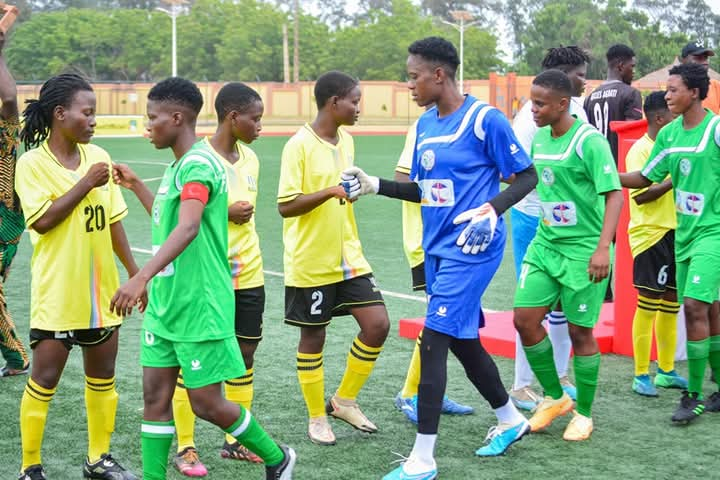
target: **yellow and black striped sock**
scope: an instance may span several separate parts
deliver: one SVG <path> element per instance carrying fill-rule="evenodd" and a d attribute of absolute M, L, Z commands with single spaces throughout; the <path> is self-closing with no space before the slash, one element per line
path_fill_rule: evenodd
<path fill-rule="evenodd" d="M 175 428 L 177 439 L 178 453 L 189 447 L 195 447 L 194 438 L 194 434 L 195 418 L 184 382 L 182 371 L 178 376 L 177 382 L 172 402 Z"/>
<path fill-rule="evenodd" d="M 297 372 L 298 378 L 302 392 L 308 411 L 309 417 L 313 418 L 325 416 L 324 387 L 324 379 L 323 356 L 322 352 L 318 353 L 305 353 L 297 352 Z"/>
<path fill-rule="evenodd" d="M 652 340 L 653 326 L 660 303 L 660 299 L 649 298 L 638 294 L 637 306 L 633 320 L 632 329 L 632 335 L 636 376 L 649 374 L 650 353 Z"/>
<path fill-rule="evenodd" d="M 677 342 L 677 317 L 680 307 L 679 302 L 670 302 L 663 299 L 660 302 L 656 317 L 655 325 L 655 329 L 658 357 L 658 368 L 665 372 L 673 371 Z"/>
<path fill-rule="evenodd" d="M 90 463 L 95 463 L 100 459 L 102 454 L 109 453 L 111 436 L 114 430 L 117 407 L 119 397 L 115 387 L 115 377 L 107 379 L 95 378 L 85 376 L 85 398 L 88 432 L 88 458 Z"/>
<path fill-rule="evenodd" d="M 25 388 L 21 402 L 20 411 L 20 424 L 22 448 L 22 469 L 23 471 L 31 465 L 37 464 L 41 464 L 41 448 L 46 420 L 50 402 L 56 392 L 56 388 L 48 389 L 40 386 L 31 378 L 29 378 Z"/>
<path fill-rule="evenodd" d="M 243 407 L 247 410 L 251 410 L 251 406 L 254 393 L 254 387 L 253 383 L 254 379 L 254 368 L 249 368 L 243 376 L 225 382 L 225 395 L 228 401 L 230 401 Z M 226 441 L 229 443 L 235 443 L 235 438 L 226 433 Z"/>
<path fill-rule="evenodd" d="M 410 398 L 417 395 L 420 378 L 421 365 L 420 362 L 420 347 L 422 336 L 422 330 L 417 338 L 407 373 L 404 385 L 401 394 L 401 398 Z"/>
<path fill-rule="evenodd" d="M 365 345 L 357 336 L 353 342 L 347 358 L 347 364 L 345 372 L 337 392 L 337 396 L 343 399 L 355 400 L 370 374 L 375 365 L 375 363 L 381 352 L 383 347 L 372 347 Z"/>

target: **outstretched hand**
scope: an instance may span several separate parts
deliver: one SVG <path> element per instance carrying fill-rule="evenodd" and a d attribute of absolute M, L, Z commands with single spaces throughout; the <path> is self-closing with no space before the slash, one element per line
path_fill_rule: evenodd
<path fill-rule="evenodd" d="M 453 222 L 456 225 L 467 222 L 470 222 L 460 234 L 457 239 L 456 245 L 462 248 L 462 253 L 474 255 L 487 249 L 493 239 L 498 218 L 494 208 L 488 202 L 479 207 L 465 211 L 456 216 Z"/>

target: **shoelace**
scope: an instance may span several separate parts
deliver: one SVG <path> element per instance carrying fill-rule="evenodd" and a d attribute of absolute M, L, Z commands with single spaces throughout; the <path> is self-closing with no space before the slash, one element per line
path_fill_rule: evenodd
<path fill-rule="evenodd" d="M 193 464 L 195 464 L 199 462 L 199 456 L 196 450 L 192 449 L 188 449 L 182 456 L 183 460 L 188 463 Z"/>
<path fill-rule="evenodd" d="M 488 431 L 488 432 L 483 442 L 486 443 L 490 443 L 493 439 L 501 434 L 502 434 L 502 430 L 497 426 L 492 426 Z"/>
<path fill-rule="evenodd" d="M 404 464 L 409 458 L 397 452 L 390 452 L 400 458 L 398 458 L 390 462 L 391 465 L 396 464 Z"/>

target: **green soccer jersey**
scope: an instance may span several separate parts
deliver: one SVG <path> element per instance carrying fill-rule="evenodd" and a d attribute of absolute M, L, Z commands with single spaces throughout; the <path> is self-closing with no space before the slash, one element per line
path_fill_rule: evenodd
<path fill-rule="evenodd" d="M 541 203 L 542 213 L 535 241 L 572 259 L 588 260 L 597 247 L 604 219 L 605 200 L 602 194 L 621 188 L 615 162 L 607 140 L 600 132 L 580 120 L 576 120 L 572 127 L 560 138 L 552 137 L 550 125 L 539 129 L 533 140 L 531 154 L 539 179 L 537 190 Z"/>
<path fill-rule="evenodd" d="M 153 278 L 149 290 L 149 303 L 145 314 L 144 327 L 149 332 L 172 341 L 197 342 L 227 338 L 234 336 L 234 296 L 227 256 L 228 246 L 228 230 L 227 211 L 228 199 L 225 171 L 221 162 L 206 146 L 205 142 L 198 142 L 179 160 L 167 167 L 153 204 L 152 213 L 152 251 L 156 253 L 178 224 L 182 190 L 186 183 L 201 183 L 209 190 L 209 197 L 202 216 L 200 228 L 196 237 L 177 258 Z"/>
<path fill-rule="evenodd" d="M 700 124 L 689 130 L 683 129 L 683 116 L 678 117 L 660 130 L 648 161 L 641 172 L 643 176 L 657 183 L 662 182 L 667 175 L 671 175 L 675 196 L 675 207 L 677 215 L 677 227 L 675 240 L 676 258 L 678 262 L 690 257 L 700 248 L 715 253 L 720 244 L 720 118 L 708 110 L 706 116 Z"/>

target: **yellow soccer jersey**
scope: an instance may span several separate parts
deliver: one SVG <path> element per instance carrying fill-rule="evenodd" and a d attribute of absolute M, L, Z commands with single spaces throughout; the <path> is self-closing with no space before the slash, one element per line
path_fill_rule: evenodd
<path fill-rule="evenodd" d="M 633 200 L 634 197 L 646 191 L 647 188 L 630 190 L 630 220 L 628 229 L 629 241 L 633 258 L 660 241 L 667 231 L 673 230 L 677 227 L 673 190 L 669 191 L 654 201 L 639 205 Z M 634 144 L 629 151 L 626 158 L 626 170 L 629 172 L 641 170 L 645 165 L 649 157 L 655 142 L 646 134 Z"/>
<path fill-rule="evenodd" d="M 259 241 L 255 226 L 255 214 L 246 224 L 238 225 L 230 220 L 228 230 L 229 239 L 228 244 L 229 249 L 228 256 L 234 289 L 245 289 L 258 287 L 264 285 L 263 265 Z M 239 156 L 238 160 L 234 165 L 227 161 L 224 157 L 214 150 L 208 139 L 205 138 L 208 148 L 215 153 L 218 158 L 222 159 L 227 174 L 228 196 L 228 202 L 229 206 L 239 201 L 246 201 L 255 206 L 258 192 L 259 161 L 255 153 L 248 147 L 238 142 L 236 146 Z"/>
<path fill-rule="evenodd" d="M 107 327 L 120 324 L 122 319 L 109 310 L 110 301 L 120 284 L 113 251 L 110 226 L 126 216 L 127 208 L 119 187 L 112 182 L 91 190 L 64 220 L 44 235 L 32 230 L 32 224 L 49 209 L 53 201 L 66 193 L 78 183 L 94 163 L 106 163 L 110 169 L 111 160 L 107 152 L 95 145 L 78 145 L 81 160 L 77 171 L 69 170 L 60 164 L 45 142 L 39 147 L 23 154 L 18 161 L 16 173 L 16 189 L 30 229 L 30 237 L 34 248 L 31 265 L 32 279 L 30 328 L 57 331 Z"/>
<path fill-rule="evenodd" d="M 422 220 L 420 203 L 402 201 L 402 210 L 403 244 L 406 257 L 411 268 L 413 268 L 424 261 L 424 252 L 422 248 Z M 413 156 L 416 140 L 416 131 L 417 121 L 409 128 L 406 138 L 404 147 L 395 170 L 396 172 L 409 175 L 411 170 Z"/>
<path fill-rule="evenodd" d="M 305 288 L 335 283 L 369 273 L 371 269 L 362 252 L 351 202 L 341 202 L 337 199 L 330 199 L 310 212 L 300 216 L 283 219 L 284 269 L 286 286 Z M 333 145 L 319 138 L 308 123 L 287 142 L 283 150 L 277 203 L 285 203 L 303 194 L 311 194 L 338 184 L 343 170 L 353 165 L 354 145 L 352 137 L 341 128 L 338 132 L 338 145 Z"/>

